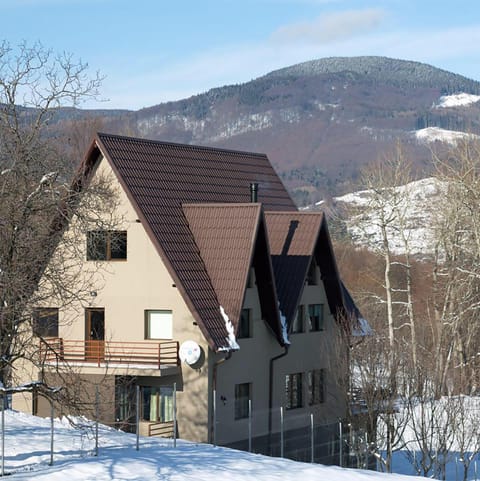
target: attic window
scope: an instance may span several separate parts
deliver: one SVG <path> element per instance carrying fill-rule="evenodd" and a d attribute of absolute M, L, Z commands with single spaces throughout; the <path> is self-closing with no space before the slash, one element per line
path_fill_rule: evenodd
<path fill-rule="evenodd" d="M 310 262 L 309 270 L 307 276 L 307 285 L 318 285 L 317 262 L 316 264 L 315 259 L 312 259 L 311 264 Z"/>
<path fill-rule="evenodd" d="M 293 323 L 292 329 L 292 333 L 300 333 L 304 332 L 304 322 L 305 310 L 304 305 L 299 305 Z"/>
<path fill-rule="evenodd" d="M 252 337 L 252 332 L 251 321 L 252 323 L 251 309 L 245 308 L 241 311 L 240 323 L 237 335 L 238 339 L 244 338 L 248 338 Z"/>
<path fill-rule="evenodd" d="M 250 267 L 247 279 L 247 283 L 246 287 L 249 288 L 253 288 L 255 284 L 255 276 L 254 269 Z"/>
<path fill-rule="evenodd" d="M 127 231 L 99 230 L 87 232 L 87 260 L 127 260 Z"/>
<path fill-rule="evenodd" d="M 36 308 L 33 313 L 33 326 L 34 334 L 40 337 L 58 337 L 59 331 L 59 308 L 46 308 Z"/>
<path fill-rule="evenodd" d="M 308 304 L 308 309 L 309 331 L 322 331 L 324 328 L 324 321 L 323 304 Z"/>

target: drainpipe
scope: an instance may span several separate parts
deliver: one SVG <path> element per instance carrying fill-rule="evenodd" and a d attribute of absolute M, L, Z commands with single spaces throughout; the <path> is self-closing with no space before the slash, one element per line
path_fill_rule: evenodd
<path fill-rule="evenodd" d="M 288 350 L 289 346 L 285 344 L 284 348 L 284 352 L 270 359 L 269 366 L 269 407 L 268 430 L 268 448 L 271 453 L 271 442 L 272 430 L 273 408 L 273 378 L 274 380 L 273 374 L 274 362 L 288 354 Z"/>
<path fill-rule="evenodd" d="M 215 395 L 217 386 L 217 370 L 218 366 L 231 358 L 233 351 L 228 351 L 225 357 L 218 360 L 214 362 L 212 369 L 212 402 L 213 400 L 213 396 Z M 209 444 L 213 444 L 214 425 L 214 421 L 213 402 L 212 403 L 212 408 L 210 412 L 210 421 L 209 440 Z"/>

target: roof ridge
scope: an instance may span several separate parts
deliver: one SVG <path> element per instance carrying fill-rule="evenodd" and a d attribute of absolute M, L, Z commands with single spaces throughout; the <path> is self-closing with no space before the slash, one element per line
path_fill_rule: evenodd
<path fill-rule="evenodd" d="M 315 212 L 311 211 L 313 212 L 293 211 L 295 210 L 289 211 L 275 211 L 269 210 L 264 212 L 267 215 L 275 215 L 292 216 L 296 216 L 300 215 L 302 216 L 306 215 L 313 216 L 311 215 L 319 216 L 323 216 L 326 214 L 323 212 L 317 211 Z"/>
<path fill-rule="evenodd" d="M 221 208 L 244 207 L 253 207 L 258 208 L 263 204 L 258 202 L 257 203 L 249 202 L 238 203 L 234 202 L 229 203 L 227 202 L 207 202 L 209 203 L 202 202 L 196 203 L 198 202 L 181 202 L 182 207 L 198 207 Z"/>
<path fill-rule="evenodd" d="M 239 156 L 246 155 L 263 158 L 267 157 L 266 153 L 261 153 L 249 151 L 245 151 L 223 148 L 193 144 L 188 144 L 176 142 L 148 139 L 137 137 L 133 137 L 116 134 L 97 132 L 97 137 L 102 138 L 109 137 L 114 139 L 123 140 L 131 142 L 171 146 L 179 148 L 183 148 L 186 150 L 196 151 L 223 152 L 233 155 Z"/>

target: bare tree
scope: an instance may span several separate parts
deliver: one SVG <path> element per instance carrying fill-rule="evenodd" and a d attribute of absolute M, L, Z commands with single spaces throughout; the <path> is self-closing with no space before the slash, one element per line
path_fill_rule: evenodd
<path fill-rule="evenodd" d="M 480 204 L 480 142 L 471 140 L 456 145 L 445 160 L 434 156 L 438 177 L 444 186 L 445 191 L 437 210 L 435 221 L 436 235 L 436 253 L 434 274 L 435 288 L 434 304 L 437 329 L 435 354 L 439 376 L 438 385 L 438 395 L 454 390 L 458 393 L 473 394 L 478 388 L 478 373 L 480 369 L 480 344 L 478 336 L 479 325 L 478 316 L 480 308 L 480 212 L 478 208 Z"/>
<path fill-rule="evenodd" d="M 413 179 L 409 164 L 401 145 L 397 144 L 396 149 L 362 173 L 362 182 L 367 190 L 363 194 L 364 202 L 351 222 L 351 226 L 361 237 L 370 239 L 372 248 L 383 260 L 383 277 L 382 288 L 383 294 L 371 293 L 371 298 L 384 307 L 390 352 L 389 366 L 394 367 L 396 344 L 401 337 L 396 333 L 404 327 L 409 327 L 411 361 L 413 365 L 417 364 L 417 331 L 413 299 L 411 231 L 409 223 L 410 206 L 413 201 L 410 183 Z"/>
<path fill-rule="evenodd" d="M 74 232 L 65 239 L 64 230 L 75 211 L 76 219 L 74 228 L 78 235 L 84 234 L 87 226 L 98 225 L 102 212 L 112 211 L 115 201 L 115 196 L 106 180 L 99 179 L 94 185 L 88 183 L 88 172 L 80 170 L 72 184 L 72 161 L 67 158 L 62 145 L 53 137 L 49 127 L 62 107 L 78 105 L 85 98 L 97 95 L 101 79 L 98 74 L 89 78 L 87 64 L 75 61 L 69 54 L 56 55 L 38 43 L 30 46 L 23 42 L 17 49 L 4 41 L 0 46 L 0 382 L 7 386 L 15 381 L 15 362 L 21 358 L 37 362 L 38 342 L 32 336 L 32 306 L 45 306 L 46 301 L 61 306 L 85 296 L 89 285 L 78 282 L 80 265 L 78 239 Z M 50 260 L 55 249 L 61 249 L 60 255 Z M 65 241 L 58 246 L 63 235 Z"/>

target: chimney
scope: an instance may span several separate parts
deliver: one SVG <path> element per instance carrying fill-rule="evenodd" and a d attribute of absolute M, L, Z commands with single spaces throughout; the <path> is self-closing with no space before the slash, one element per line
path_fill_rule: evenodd
<path fill-rule="evenodd" d="M 251 203 L 257 203 L 258 201 L 258 183 L 250 183 L 250 199 Z"/>

